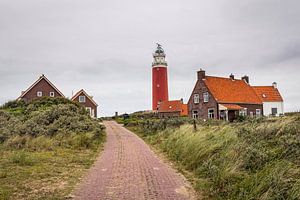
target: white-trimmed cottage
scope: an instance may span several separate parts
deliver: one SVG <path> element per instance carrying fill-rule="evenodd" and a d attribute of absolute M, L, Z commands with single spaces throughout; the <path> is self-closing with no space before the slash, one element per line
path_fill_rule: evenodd
<path fill-rule="evenodd" d="M 263 103 L 263 112 L 265 116 L 279 116 L 284 114 L 284 102 L 282 97 L 277 87 L 277 83 L 273 82 L 272 86 L 253 86 L 253 88 L 258 96 L 260 97 Z"/>

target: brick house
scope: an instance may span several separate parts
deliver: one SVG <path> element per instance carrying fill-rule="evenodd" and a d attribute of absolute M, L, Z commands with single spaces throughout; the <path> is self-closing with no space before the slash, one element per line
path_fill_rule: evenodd
<path fill-rule="evenodd" d="M 43 75 L 39 77 L 39 79 L 30 86 L 26 91 L 22 91 L 21 95 L 18 98 L 18 100 L 23 100 L 27 102 L 31 101 L 34 99 L 42 97 L 64 97 L 64 95 L 44 76 L 44 73 Z"/>
<path fill-rule="evenodd" d="M 249 77 L 245 76 L 240 79 L 235 79 L 233 74 L 228 78 L 209 76 L 206 75 L 204 70 L 197 71 L 197 80 L 194 88 L 188 102 L 188 112 L 189 116 L 194 118 L 209 119 L 220 119 L 229 121 L 233 121 L 235 119 L 240 115 L 257 116 L 263 115 L 263 103 L 249 83 Z"/>
<path fill-rule="evenodd" d="M 271 85 L 273 86 L 253 86 L 253 90 L 254 89 L 256 93 L 260 98 L 263 103 L 263 108 L 265 117 L 266 116 L 277 116 L 284 115 L 284 104 L 283 99 L 277 87 L 277 83 L 275 82 Z"/>
<path fill-rule="evenodd" d="M 158 109 L 158 116 L 161 118 L 173 117 L 188 116 L 188 113 L 187 104 L 184 104 L 182 99 L 180 100 L 164 101 L 159 104 Z"/>
<path fill-rule="evenodd" d="M 82 89 L 76 93 L 71 99 L 71 100 L 79 103 L 83 105 L 89 113 L 91 117 L 96 118 L 97 118 L 97 110 L 98 104 L 94 101 L 92 96 L 89 95 Z"/>

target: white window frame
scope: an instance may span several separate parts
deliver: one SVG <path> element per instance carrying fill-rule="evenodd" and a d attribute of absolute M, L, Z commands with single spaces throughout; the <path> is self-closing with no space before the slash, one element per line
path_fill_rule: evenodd
<path fill-rule="evenodd" d="M 92 108 L 90 107 L 86 107 L 86 109 L 88 112 L 91 117 L 92 115 Z"/>
<path fill-rule="evenodd" d="M 278 115 L 278 108 L 276 107 L 271 107 L 271 115 L 274 115 L 274 116 Z M 273 113 L 273 109 L 276 109 L 276 113 L 274 114 Z"/>
<path fill-rule="evenodd" d="M 241 109 L 239 112 L 239 115 L 242 116 L 247 116 L 247 108 L 243 108 L 245 109 Z"/>
<path fill-rule="evenodd" d="M 41 91 L 37 91 L 37 97 L 42 97 L 43 96 L 43 92 Z"/>
<path fill-rule="evenodd" d="M 192 113 L 192 118 L 194 119 L 198 119 L 198 114 L 200 113 L 196 110 L 193 110 Z"/>
<path fill-rule="evenodd" d="M 214 119 L 215 117 L 214 109 L 215 110 L 214 108 L 209 108 L 208 111 L 208 119 Z M 213 111 L 211 114 L 210 111 Z"/>
<path fill-rule="evenodd" d="M 54 97 L 55 95 L 55 93 L 54 92 L 50 92 L 49 95 L 50 97 Z"/>
<path fill-rule="evenodd" d="M 200 103 L 200 95 L 198 94 L 194 94 L 194 104 L 196 104 Z"/>
<path fill-rule="evenodd" d="M 250 111 L 249 115 L 252 119 L 254 116 L 254 115 L 252 111 Z"/>
<path fill-rule="evenodd" d="M 256 117 L 260 117 L 261 115 L 261 109 L 256 109 Z"/>
<path fill-rule="evenodd" d="M 203 102 L 205 103 L 209 102 L 209 93 L 208 92 L 204 92 L 203 95 Z"/>
<path fill-rule="evenodd" d="M 86 97 L 82 95 L 78 97 L 79 102 L 81 103 L 85 103 L 86 101 Z"/>

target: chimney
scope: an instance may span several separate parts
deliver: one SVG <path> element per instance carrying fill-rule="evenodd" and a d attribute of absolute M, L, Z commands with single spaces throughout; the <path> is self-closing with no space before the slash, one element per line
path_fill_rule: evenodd
<path fill-rule="evenodd" d="M 275 82 L 273 82 L 272 85 L 276 90 L 277 88 L 277 83 Z"/>
<path fill-rule="evenodd" d="M 183 105 L 183 98 L 180 99 L 180 100 Z"/>
<path fill-rule="evenodd" d="M 199 69 L 201 70 L 197 72 L 198 80 L 206 79 L 205 78 L 206 74 L 205 76 L 205 70 Z"/>
<path fill-rule="evenodd" d="M 230 79 L 234 80 L 234 75 L 231 73 L 230 77 L 229 75 Z"/>
<path fill-rule="evenodd" d="M 245 82 L 249 84 L 249 77 L 246 75 L 242 77 L 242 80 L 246 81 Z"/>

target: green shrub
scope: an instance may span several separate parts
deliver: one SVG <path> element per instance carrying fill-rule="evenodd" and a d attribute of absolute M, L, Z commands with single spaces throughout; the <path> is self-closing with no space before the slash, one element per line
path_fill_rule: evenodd
<path fill-rule="evenodd" d="M 5 143 L 5 146 L 14 149 L 18 149 L 27 148 L 38 151 L 43 150 L 50 150 L 61 145 L 65 147 L 72 147 L 72 145 L 79 147 L 83 147 L 88 148 L 92 146 L 92 140 L 102 140 L 104 133 L 104 126 L 99 124 L 98 120 L 91 118 L 82 106 L 64 98 L 41 98 L 28 103 L 17 101 L 11 102 L 4 105 L 5 111 L 0 110 L 0 143 Z M 18 106 L 24 108 L 24 113 L 19 116 L 12 114 L 10 109 L 16 109 Z M 72 135 L 76 135 L 76 138 L 72 139 Z M 57 141 L 59 138 L 66 141 Z"/>

